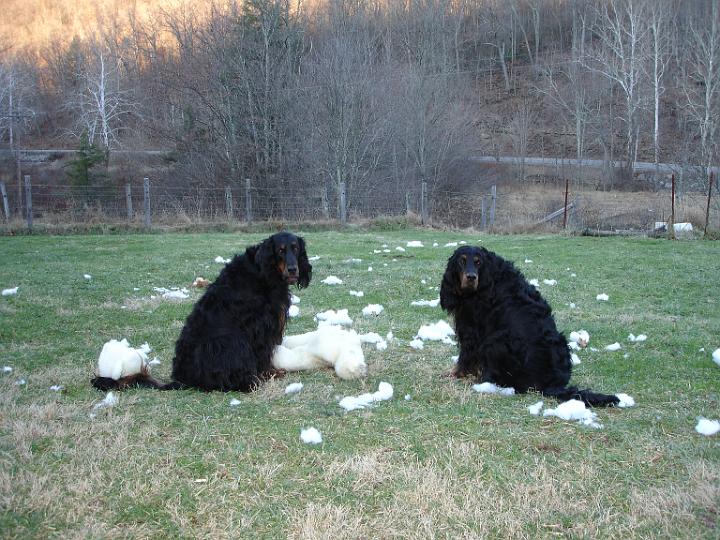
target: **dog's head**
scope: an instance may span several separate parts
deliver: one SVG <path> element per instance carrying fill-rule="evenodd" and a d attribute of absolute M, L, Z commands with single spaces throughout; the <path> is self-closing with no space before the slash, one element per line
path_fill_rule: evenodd
<path fill-rule="evenodd" d="M 280 278 L 289 285 L 295 284 L 300 289 L 308 286 L 311 280 L 312 270 L 306 251 L 304 239 L 289 232 L 282 232 L 269 237 L 260 244 L 255 254 L 255 261 L 261 268 L 266 275 Z"/>
<path fill-rule="evenodd" d="M 455 251 L 448 261 L 442 281 L 440 294 L 442 307 L 447 311 L 451 311 L 455 308 L 461 297 L 471 295 L 477 292 L 478 288 L 488 286 L 489 274 L 487 267 L 489 252 L 483 248 L 471 246 L 462 246 Z"/>

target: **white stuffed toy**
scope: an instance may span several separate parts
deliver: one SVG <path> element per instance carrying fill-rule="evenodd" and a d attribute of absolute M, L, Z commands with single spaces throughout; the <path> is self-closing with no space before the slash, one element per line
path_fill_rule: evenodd
<path fill-rule="evenodd" d="M 359 337 L 355 331 L 348 331 L 336 326 L 324 326 L 315 331 L 295 336 L 286 336 L 281 345 L 277 347 L 272 362 L 275 368 L 290 371 L 317 369 L 325 367 L 334 367 L 336 374 L 343 379 L 352 379 L 362 377 L 368 373 Z"/>

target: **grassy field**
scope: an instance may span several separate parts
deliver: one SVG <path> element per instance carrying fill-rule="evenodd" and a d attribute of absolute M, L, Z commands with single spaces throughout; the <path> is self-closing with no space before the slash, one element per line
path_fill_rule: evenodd
<path fill-rule="evenodd" d="M 315 329 L 314 313 L 348 307 L 356 330 L 397 336 L 385 352 L 364 346 L 370 374 L 362 381 L 341 381 L 330 371 L 292 374 L 249 395 L 179 391 L 128 390 L 121 393 L 117 405 L 90 417 L 93 405 L 105 397 L 88 384 L 104 341 L 126 337 L 135 347 L 147 341 L 162 361 L 152 372 L 163 380 L 169 376 L 174 342 L 198 292 L 182 303 L 150 299 L 153 287 L 187 286 L 196 276 L 215 278 L 221 266 L 211 261 L 218 255 L 226 257 L 267 235 L 191 234 L 0 238 L 0 288 L 20 286 L 18 295 L 0 298 L 0 366 L 12 366 L 12 373 L 0 375 L 0 538 L 553 538 L 720 538 L 720 439 L 695 433 L 697 417 L 720 418 L 720 370 L 709 356 L 720 344 L 720 242 L 573 238 L 550 236 L 481 236 L 475 233 L 411 230 L 384 232 L 305 232 L 310 255 L 318 255 L 310 288 L 299 292 L 301 315 L 289 321 L 288 334 Z M 537 394 L 505 397 L 474 394 L 469 383 L 444 379 L 456 350 L 450 345 L 429 342 L 421 352 L 407 346 L 421 324 L 446 319 L 440 308 L 411 307 L 410 301 L 437 298 L 436 287 L 452 249 L 443 244 L 456 240 L 479 243 L 516 262 L 528 278 L 557 279 L 557 286 L 540 285 L 563 331 L 586 329 L 596 350 L 583 350 L 572 382 L 604 392 L 626 392 L 637 400 L 634 409 L 599 409 L 600 430 L 529 414 L 526 407 L 540 399 Z M 364 411 L 345 412 L 336 404 L 339 397 L 375 390 L 380 380 L 393 384 L 396 398 Z M 299 441 L 300 429 L 311 425 L 321 431 L 324 443 L 313 447 Z M 362 317 L 361 308 L 373 302 L 386 307 L 378 317 Z M 284 386 L 300 380 L 306 387 L 297 395 L 285 396 Z M 410 240 L 423 240 L 425 247 L 394 251 Z M 332 273 L 345 284 L 331 287 L 319 282 Z M 629 332 L 648 335 L 645 343 L 628 343 Z M 624 347 L 618 352 L 606 352 L 604 346 L 617 341 Z M 365 291 L 363 299 L 348 295 L 350 289 Z M 385 243 L 392 253 L 372 254 Z M 597 302 L 597 293 L 609 294 L 609 302 Z"/>

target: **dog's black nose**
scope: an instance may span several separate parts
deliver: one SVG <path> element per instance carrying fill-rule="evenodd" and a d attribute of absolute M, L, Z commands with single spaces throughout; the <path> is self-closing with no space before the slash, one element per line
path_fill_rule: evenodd
<path fill-rule="evenodd" d="M 294 266 L 292 267 L 288 267 L 287 270 L 288 274 L 291 275 L 297 275 L 298 271 L 298 267 Z"/>
<path fill-rule="evenodd" d="M 470 274 L 466 274 L 466 279 L 469 281 L 474 281 L 477 279 L 477 275 L 476 274 L 472 274 L 468 273 Z"/>

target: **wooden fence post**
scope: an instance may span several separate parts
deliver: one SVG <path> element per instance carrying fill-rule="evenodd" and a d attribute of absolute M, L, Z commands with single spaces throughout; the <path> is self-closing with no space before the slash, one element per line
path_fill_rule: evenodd
<path fill-rule="evenodd" d="M 132 222 L 133 218 L 133 212 L 132 195 L 131 184 L 127 183 L 125 187 L 126 205 L 128 222 Z"/>
<path fill-rule="evenodd" d="M 340 219 L 342 224 L 347 224 L 347 217 L 346 194 L 346 186 L 345 182 L 340 182 Z"/>
<path fill-rule="evenodd" d="M 481 230 L 486 230 L 486 212 L 485 201 L 485 197 L 484 194 L 481 198 Z"/>
<path fill-rule="evenodd" d="M 27 221 L 28 229 L 32 231 L 33 223 L 33 213 L 32 200 L 31 183 L 31 179 L 30 175 L 25 175 L 24 177 L 25 197 L 26 201 L 27 217 Z"/>
<path fill-rule="evenodd" d="M 327 185 L 321 189 L 321 202 L 322 206 L 323 216 L 326 221 L 330 219 L 329 202 L 328 198 Z"/>
<path fill-rule="evenodd" d="M 426 225 L 428 222 L 427 196 L 427 183 L 423 181 L 421 184 L 421 225 Z"/>
<path fill-rule="evenodd" d="M 232 220 L 234 212 L 233 210 L 233 206 L 232 193 L 231 189 L 228 185 L 225 189 L 225 200 L 226 212 L 228 220 Z"/>
<path fill-rule="evenodd" d="M 143 178 L 144 207 L 144 224 L 145 228 L 149 230 L 151 226 L 151 218 L 150 195 L 150 182 L 148 177 Z"/>
<path fill-rule="evenodd" d="M 246 222 L 248 223 L 252 222 L 252 212 L 251 179 L 246 177 L 245 182 L 245 192 L 246 204 L 245 204 Z"/>
<path fill-rule="evenodd" d="M 565 192 L 564 199 L 563 225 L 563 229 L 567 229 L 568 200 L 569 184 L 569 180 L 570 179 L 566 178 Z"/>
<path fill-rule="evenodd" d="M 704 237 L 707 237 L 708 225 L 709 225 L 710 209 L 712 192 L 713 176 L 713 171 L 710 171 L 709 176 L 709 186 L 708 191 L 706 211 L 704 233 Z M 3 195 L 4 193 L 4 185 L 3 187 Z M 6 212 L 7 215 L 7 209 Z"/>
<path fill-rule="evenodd" d="M 8 198 L 6 188 L 4 182 L 0 182 L 0 192 L 2 196 L 3 202 L 3 206 L 5 221 L 9 221 L 10 217 L 9 208 Z"/>
<path fill-rule="evenodd" d="M 668 226 L 668 231 L 671 239 L 675 239 L 674 227 L 675 219 L 675 207 L 676 191 L 675 174 L 672 174 L 671 181 L 671 211 L 670 220 Z"/>
<path fill-rule="evenodd" d="M 406 215 L 409 215 L 411 211 L 410 201 L 410 197 L 409 192 L 406 192 L 405 195 L 405 201 L 406 211 Z"/>
<path fill-rule="evenodd" d="M 495 214 L 496 206 L 497 192 L 496 185 L 492 185 L 491 190 L 491 203 L 489 220 L 490 222 L 490 229 L 494 229 Z"/>

